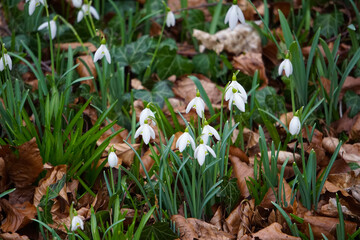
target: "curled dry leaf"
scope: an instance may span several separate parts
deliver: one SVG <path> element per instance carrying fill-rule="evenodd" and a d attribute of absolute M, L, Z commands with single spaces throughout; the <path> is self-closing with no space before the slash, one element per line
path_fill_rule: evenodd
<path fill-rule="evenodd" d="M 239 56 L 233 58 L 233 60 L 232 64 L 234 68 L 239 70 L 244 73 L 250 76 L 253 76 L 257 70 L 259 71 L 260 79 L 264 81 L 263 82 L 260 87 L 261 88 L 262 88 L 268 85 L 268 79 L 266 75 L 264 63 L 262 59 L 262 55 L 261 53 L 257 53 L 247 52 L 249 53 L 239 55 Z"/>
<path fill-rule="evenodd" d="M 150 171 L 151 168 L 155 162 L 151 156 L 151 151 L 152 150 L 148 149 L 141 158 L 142 161 L 144 165 L 147 172 Z M 144 177 L 146 176 L 142 166 L 140 163 L 140 174 Z M 158 155 L 158 151 L 157 148 L 154 148 L 155 151 Z"/>
<path fill-rule="evenodd" d="M 176 228 L 180 233 L 180 238 L 184 240 L 203 239 L 217 239 L 224 240 L 235 239 L 234 236 L 219 229 L 215 226 L 195 218 L 189 218 L 185 219 L 182 215 L 172 215 L 171 220 L 175 222 Z"/>
<path fill-rule="evenodd" d="M 16 148 L 18 149 L 18 154 L 14 154 L 7 146 L 1 146 L 0 155 L 3 159 L 5 161 L 5 165 L 7 176 L 18 188 L 23 188 L 28 186 L 32 184 L 37 178 L 43 169 L 42 159 L 40 155 L 40 152 L 37 146 L 35 137 L 29 141 Z"/>
<path fill-rule="evenodd" d="M 283 179 L 282 186 L 281 200 L 284 202 L 287 201 L 286 202 L 288 205 L 288 207 L 283 207 L 284 210 L 288 212 L 294 212 L 293 210 L 293 206 L 290 205 L 292 192 L 292 189 L 285 179 Z M 277 201 L 276 197 L 274 194 L 273 190 L 270 188 L 269 188 L 262 201 L 260 204 L 260 206 L 266 209 L 268 209 L 275 208 L 275 206 L 271 203 Z M 278 194 L 278 188 L 275 188 L 275 190 Z M 285 201 L 284 200 L 284 193 L 285 195 Z M 294 204 L 295 206 L 298 204 Z M 279 175 L 278 179 L 280 177 Z"/>
<path fill-rule="evenodd" d="M 359 141 L 360 139 L 360 117 L 357 117 L 356 121 L 355 122 L 351 128 L 350 132 L 350 136 L 349 136 L 351 140 L 355 141 Z"/>
<path fill-rule="evenodd" d="M 193 35 L 196 39 L 200 41 L 203 47 L 199 48 L 206 48 L 215 51 L 218 55 L 224 50 L 228 52 L 236 55 L 236 56 L 243 52 L 253 52 L 257 53 L 261 52 L 261 40 L 256 30 L 252 28 L 249 24 L 238 24 L 234 30 L 229 29 L 222 30 L 213 35 L 206 32 L 200 30 L 194 29 Z"/>
<path fill-rule="evenodd" d="M 222 229 L 223 212 L 223 209 L 221 205 L 217 208 L 217 209 L 213 217 L 211 218 L 210 223 L 215 226 L 219 229 Z"/>
<path fill-rule="evenodd" d="M 5 162 L 3 158 L 1 156 L 0 158 L 0 192 L 4 192 L 7 188 L 7 176 Z"/>
<path fill-rule="evenodd" d="M 238 147 L 230 146 L 229 150 L 229 154 L 237 157 L 241 159 L 240 160 L 246 163 L 249 163 L 249 159 L 247 155 L 239 148 Z"/>
<path fill-rule="evenodd" d="M 9 195 L 9 202 L 11 205 L 20 204 L 27 202 L 32 202 L 33 200 L 35 190 L 36 186 L 29 186 L 25 188 L 17 188 L 12 192 Z"/>
<path fill-rule="evenodd" d="M 20 235 L 17 233 L 0 233 L 0 238 L 4 240 L 29 240 L 29 238 L 25 235 Z"/>
<path fill-rule="evenodd" d="M 82 55 L 84 56 L 79 56 L 76 60 L 76 64 L 79 64 L 77 68 L 76 69 L 80 77 L 89 77 L 93 76 L 96 80 L 97 76 L 97 72 L 93 60 L 92 56 L 88 55 Z M 94 92 L 95 90 L 94 83 L 93 85 L 93 80 L 89 79 L 91 80 L 85 80 L 81 82 L 90 86 L 90 92 Z"/>
<path fill-rule="evenodd" d="M 339 143 L 339 140 L 336 138 L 331 137 L 327 137 L 323 139 L 322 144 L 326 151 L 327 150 L 331 154 L 335 152 L 335 150 Z M 356 163 L 360 163 L 360 155 L 346 152 L 345 148 L 341 147 L 339 151 L 339 152 L 338 156 L 342 157 L 347 163 L 353 162 Z M 360 125 L 360 122 L 359 123 Z"/>
<path fill-rule="evenodd" d="M 247 178 L 250 177 L 254 178 L 254 172 L 253 167 L 251 167 L 247 164 L 241 161 L 238 157 L 229 155 L 229 158 L 233 167 L 233 176 L 237 178 L 237 182 L 241 195 L 245 198 L 249 196 L 250 194 L 248 189 L 246 183 Z"/>
<path fill-rule="evenodd" d="M 60 50 L 64 51 L 68 51 L 69 47 L 73 50 L 77 48 L 81 48 L 82 51 L 83 49 L 81 43 L 77 42 L 68 42 L 70 43 L 65 43 L 55 44 L 55 48 L 60 48 Z M 88 49 L 91 52 L 95 52 L 97 50 L 96 46 L 92 43 L 88 42 L 84 42 L 86 43 L 83 43 L 84 47 Z M 83 51 L 82 53 L 84 53 Z"/>
<path fill-rule="evenodd" d="M 254 234 L 252 234 L 253 238 L 251 239 L 270 240 L 276 239 L 279 240 L 301 240 L 301 238 L 300 237 L 296 237 L 289 235 L 286 234 L 281 231 L 282 230 L 282 226 L 279 223 L 275 222 L 273 223 L 267 227 L 259 231 Z"/>
<path fill-rule="evenodd" d="M 246 148 L 251 148 L 257 145 L 258 145 L 259 141 L 259 134 L 247 128 L 244 128 L 243 131 L 243 135 L 244 139 L 246 142 L 247 143 Z"/>
<path fill-rule="evenodd" d="M 292 165 L 294 162 L 299 163 L 301 162 L 301 156 L 299 154 L 280 150 L 278 154 L 277 164 L 281 164 L 282 165 L 288 158 L 288 162 L 287 165 Z M 268 151 L 268 155 L 270 162 L 271 160 L 271 151 Z"/>
<path fill-rule="evenodd" d="M 28 202 L 26 202 L 22 204 L 10 205 L 10 203 L 5 199 L 0 199 L 0 209 L 5 213 L 4 216 L 6 216 L 3 221 L 2 219 L 1 227 L 0 227 L 3 232 L 11 232 L 13 233 L 20 229 L 26 225 L 31 222 L 31 221 L 35 216 L 37 211 L 34 205 Z"/>
<path fill-rule="evenodd" d="M 333 239 L 334 240 L 336 239 L 336 226 L 339 222 L 339 218 L 333 218 L 327 217 L 315 216 L 305 215 L 304 217 L 304 221 L 303 226 L 305 227 L 307 235 L 309 236 L 308 233 L 309 233 L 308 224 L 308 222 L 311 226 L 315 239 L 322 239 L 322 232 L 329 240 Z M 357 224 L 353 222 L 345 221 L 345 232 L 350 235 L 355 232 L 357 225 Z"/>
<path fill-rule="evenodd" d="M 240 205 L 240 216 L 241 220 L 240 224 L 238 228 L 237 239 L 239 239 L 247 233 L 251 231 L 251 227 L 253 224 L 253 220 L 255 204 L 255 200 L 253 199 L 249 200 L 251 201 L 245 200 L 243 200 Z"/>
<path fill-rule="evenodd" d="M 34 205 L 37 206 L 39 205 L 41 199 L 45 194 L 46 196 L 47 189 L 50 185 L 54 184 L 63 178 L 63 177 L 66 173 L 67 166 L 65 165 L 59 165 L 54 167 L 50 167 L 47 172 L 46 176 L 39 182 L 39 186 L 35 189 L 34 200 Z M 61 190 L 59 194 L 64 200 L 68 201 L 66 190 L 66 183 L 63 188 Z"/>

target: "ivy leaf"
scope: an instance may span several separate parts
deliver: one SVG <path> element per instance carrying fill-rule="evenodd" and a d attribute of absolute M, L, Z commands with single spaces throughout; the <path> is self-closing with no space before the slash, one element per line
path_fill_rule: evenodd
<path fill-rule="evenodd" d="M 159 82 L 155 84 L 151 92 L 146 90 L 136 90 L 134 94 L 135 99 L 140 99 L 147 102 L 151 102 L 155 103 L 161 108 L 163 107 L 164 103 L 164 99 L 167 98 L 173 97 L 174 95 L 170 86 L 170 82 L 165 80 Z"/>
<path fill-rule="evenodd" d="M 156 65 L 158 75 L 160 79 L 165 79 L 171 75 L 175 75 L 178 76 L 191 73 L 193 68 L 191 61 L 179 55 L 177 55 L 177 49 L 174 48 L 169 46 L 163 46 L 159 51 L 157 57 L 158 61 L 157 66 Z"/>
<path fill-rule="evenodd" d="M 277 94 L 275 89 L 271 87 L 265 87 L 265 88 L 255 92 L 255 97 L 262 109 L 271 113 L 277 116 L 286 111 L 284 97 Z M 258 110 L 254 110 L 254 117 L 255 121 L 263 122 L 258 112 Z M 275 120 L 271 118 L 268 119 L 273 123 Z"/>
<path fill-rule="evenodd" d="M 143 240 L 153 240 L 151 239 L 158 240 L 170 240 L 179 238 L 179 236 L 172 231 L 169 225 L 169 223 L 163 222 L 158 222 L 154 224 L 149 226 L 144 227 L 140 239 Z"/>
<path fill-rule="evenodd" d="M 116 62 L 117 62 L 122 66 L 130 66 L 132 73 L 139 74 L 146 69 L 146 67 L 150 64 L 151 58 L 147 53 L 151 46 L 152 41 L 147 34 L 136 41 L 129 44 L 123 47 L 114 47 L 112 50 L 112 56 Z"/>
<path fill-rule="evenodd" d="M 351 91 L 347 91 L 344 96 L 344 98 L 347 108 L 351 108 L 348 115 L 351 118 L 353 118 L 356 114 L 360 112 L 360 96 L 355 93 L 356 92 Z"/>
<path fill-rule="evenodd" d="M 343 15 L 341 12 L 337 11 L 331 14 L 322 14 L 317 16 L 314 25 L 314 29 L 317 30 L 320 26 L 321 28 L 321 34 L 327 38 L 329 38 L 338 34 L 338 27 L 342 25 L 344 21 Z"/>

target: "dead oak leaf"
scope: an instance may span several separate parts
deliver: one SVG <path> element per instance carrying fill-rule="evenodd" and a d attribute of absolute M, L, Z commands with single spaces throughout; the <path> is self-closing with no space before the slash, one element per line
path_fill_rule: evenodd
<path fill-rule="evenodd" d="M 18 154 L 13 153 L 8 146 L 0 146 L 0 157 L 2 157 L 5 162 L 6 173 L 11 182 L 13 182 L 17 188 L 23 188 L 28 186 L 32 184 L 37 178 L 43 169 L 42 156 L 41 158 L 40 152 L 37 146 L 36 139 L 34 138 L 18 147 L 16 147 Z"/>
<path fill-rule="evenodd" d="M 276 239 L 279 240 L 298 240 L 302 239 L 300 237 L 296 237 L 289 235 L 286 234 L 281 231 L 282 230 L 282 226 L 279 223 L 275 222 L 273 223 L 267 227 L 259 231 L 252 235 L 254 237 L 251 239 L 270 240 Z"/>
<path fill-rule="evenodd" d="M 13 233 L 30 223 L 32 218 L 33 219 L 36 215 L 37 211 L 34 205 L 28 202 L 26 202 L 22 204 L 10 205 L 10 203 L 5 199 L 0 199 L 0 206 L 1 212 L 4 212 L 6 217 L 5 218 L 2 222 L 0 227 L 2 231 L 7 232 L 11 232 Z"/>
<path fill-rule="evenodd" d="M 25 235 L 20 235 L 17 233 L 0 233 L 0 238 L 4 240 L 29 240 L 29 238 Z"/>

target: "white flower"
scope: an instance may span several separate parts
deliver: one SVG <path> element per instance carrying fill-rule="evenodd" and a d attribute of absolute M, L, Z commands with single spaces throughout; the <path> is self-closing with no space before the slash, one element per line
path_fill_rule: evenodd
<path fill-rule="evenodd" d="M 26 0 L 26 2 L 30 1 L 29 4 L 29 15 L 31 16 L 35 10 L 35 8 L 39 6 L 40 4 L 44 5 L 44 0 Z"/>
<path fill-rule="evenodd" d="M 110 152 L 110 154 L 108 156 L 108 163 L 111 168 L 115 167 L 116 165 L 117 167 L 118 162 L 118 158 L 115 152 Z"/>
<path fill-rule="evenodd" d="M 226 15 L 225 19 L 225 23 L 226 25 L 229 21 L 229 26 L 232 31 L 236 26 L 239 20 L 243 25 L 245 23 L 245 19 L 243 14 L 240 8 L 239 8 L 237 4 L 233 4 L 229 9 Z"/>
<path fill-rule="evenodd" d="M 175 26 L 175 17 L 172 11 L 168 11 L 166 18 L 166 23 L 167 27 Z"/>
<path fill-rule="evenodd" d="M 230 84 L 227 86 L 225 94 L 225 100 L 228 101 L 236 92 L 237 91 L 240 95 L 245 103 L 247 103 L 247 94 L 245 90 L 242 86 L 242 85 L 237 82 L 236 80 L 236 76 L 237 75 L 233 74 L 232 80 Z M 235 91 L 235 93 L 233 89 L 237 90 Z"/>
<path fill-rule="evenodd" d="M 152 125 L 156 125 L 156 122 L 154 121 L 155 117 L 154 113 L 151 111 L 149 107 L 146 107 L 140 114 L 139 121 L 141 126 L 142 125 L 143 125 L 145 121 L 145 120 L 150 121 L 154 124 Z"/>
<path fill-rule="evenodd" d="M 233 105 L 235 102 L 235 106 L 242 112 L 245 112 L 245 104 L 244 100 L 239 92 L 236 92 L 230 97 L 229 102 L 229 109 L 230 111 L 232 107 L 232 103 Z"/>
<path fill-rule="evenodd" d="M 106 59 L 109 64 L 111 63 L 111 59 L 109 51 L 106 46 L 105 44 L 101 44 L 100 46 L 95 53 L 94 58 L 94 62 L 96 62 L 100 59 L 101 59 L 105 56 Z"/>
<path fill-rule="evenodd" d="M 184 133 L 179 137 L 176 143 L 176 147 L 180 149 L 178 150 L 181 152 L 183 152 L 186 147 L 190 144 L 194 151 L 195 149 L 195 142 L 194 140 L 188 132 L 187 129 L 186 129 Z"/>
<path fill-rule="evenodd" d="M 205 107 L 205 102 L 200 98 L 200 94 L 198 90 L 196 96 L 196 97 L 190 101 L 188 105 L 187 104 L 186 113 L 187 113 L 192 109 L 190 108 L 195 108 L 197 113 L 200 118 L 202 118 L 204 113 Z"/>
<path fill-rule="evenodd" d="M 293 67 L 291 61 L 288 59 L 284 59 L 280 65 L 278 70 L 278 74 L 281 75 L 282 75 L 282 74 L 285 69 L 285 74 L 288 78 L 293 72 Z"/>
<path fill-rule="evenodd" d="M 300 132 L 301 126 L 301 124 L 299 118 L 296 116 L 294 116 L 291 120 L 289 126 L 289 131 L 291 135 L 296 135 Z"/>
<path fill-rule="evenodd" d="M 142 135 L 144 143 L 147 144 L 149 143 L 150 139 L 150 137 L 154 139 L 155 139 L 155 133 L 153 129 L 150 126 L 147 121 L 146 119 L 144 123 L 144 124 L 140 126 L 136 132 L 134 137 L 136 138 L 140 135 Z"/>
<path fill-rule="evenodd" d="M 220 137 L 218 133 L 215 128 L 214 128 L 207 123 L 207 121 L 205 121 L 205 125 L 202 130 L 201 139 L 205 142 L 203 143 L 207 143 L 208 141 L 209 136 L 213 136 L 214 134 L 214 137 L 218 140 L 220 140 Z"/>
<path fill-rule="evenodd" d="M 216 157 L 216 155 L 214 151 L 208 146 L 203 143 L 201 139 L 200 143 L 201 143 L 196 149 L 194 155 L 195 159 L 197 159 L 199 163 L 200 166 L 202 166 L 205 160 L 205 156 L 209 153 L 214 157 Z"/>
<path fill-rule="evenodd" d="M 91 14 L 95 19 L 99 20 L 99 15 L 94 7 L 89 4 L 83 4 L 80 11 L 78 13 L 77 18 L 77 22 L 80 22 L 83 18 L 85 15 L 89 15 Z"/>
<path fill-rule="evenodd" d="M 84 228 L 84 224 L 82 219 L 78 216 L 74 216 L 71 223 L 71 231 L 76 231 L 78 227 L 80 227 L 82 231 Z"/>
<path fill-rule="evenodd" d="M 6 65 L 8 65 L 10 70 L 12 70 L 12 61 L 10 57 L 6 52 L 6 49 L 5 52 L 3 56 L 3 57 L 0 58 L 0 71 L 3 71 L 5 69 Z"/>
<path fill-rule="evenodd" d="M 79 8 L 80 8 L 82 4 L 82 0 L 72 0 L 72 3 L 74 7 Z"/>
<path fill-rule="evenodd" d="M 56 21 L 52 20 L 51 19 L 50 24 L 51 38 L 54 39 L 56 35 L 56 31 L 57 27 L 55 22 Z M 38 28 L 38 32 L 39 31 L 46 28 L 47 30 L 48 26 L 48 22 L 46 22 L 42 23 Z"/>

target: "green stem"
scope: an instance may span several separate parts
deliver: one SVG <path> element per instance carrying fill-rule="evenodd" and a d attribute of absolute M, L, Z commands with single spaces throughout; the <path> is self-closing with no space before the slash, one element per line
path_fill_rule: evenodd
<path fill-rule="evenodd" d="M 51 65 L 52 75 L 52 79 L 54 85 L 55 82 L 55 77 L 54 60 L 53 45 L 52 38 L 50 24 L 50 18 L 48 9 L 48 5 L 46 1 L 45 4 L 46 15 L 48 19 L 48 31 L 49 35 L 50 49 Z"/>
<path fill-rule="evenodd" d="M 291 77 L 289 78 L 290 82 L 291 94 L 292 110 L 294 116 L 295 112 L 295 108 L 296 110 L 295 105 L 295 97 L 294 86 L 294 82 L 293 82 Z"/>

